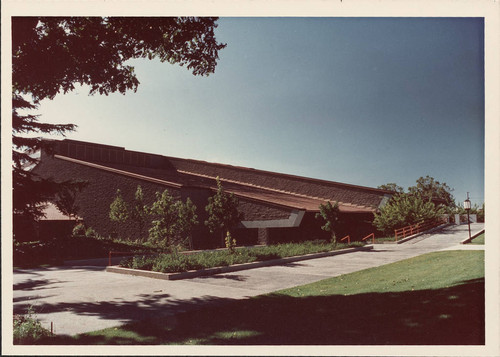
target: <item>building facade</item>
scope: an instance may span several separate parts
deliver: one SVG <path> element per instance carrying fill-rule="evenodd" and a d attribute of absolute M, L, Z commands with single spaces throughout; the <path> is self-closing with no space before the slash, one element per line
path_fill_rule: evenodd
<path fill-rule="evenodd" d="M 199 224 L 193 231 L 193 248 L 200 249 L 217 246 L 221 240 L 211 236 L 203 223 L 207 217 L 205 210 L 208 200 L 217 190 L 216 177 L 220 178 L 225 191 L 234 194 L 239 200 L 239 209 L 245 216 L 233 234 L 239 244 L 267 244 L 280 242 L 328 238 L 328 234 L 320 229 L 322 223 L 314 218 L 321 204 L 328 201 L 338 202 L 341 222 L 337 236 L 349 235 L 355 240 L 375 231 L 372 226 L 373 214 L 389 200 L 391 193 L 384 190 L 222 164 L 130 151 L 124 148 L 66 139 L 54 142 L 54 156 L 42 152 L 39 164 L 33 169 L 36 174 L 47 178 L 51 177 L 57 181 L 74 180 L 84 181 L 88 184 L 76 197 L 79 215 L 88 227 L 93 227 L 100 235 L 134 238 L 147 235 L 147 229 L 141 233 L 132 221 L 118 224 L 109 219 L 110 206 L 119 188 L 125 201 L 132 202 L 138 184 L 142 188 L 146 203 L 150 204 L 155 200 L 155 192 L 163 192 L 166 188 L 171 195 L 184 201 L 189 197 L 196 206 Z"/>

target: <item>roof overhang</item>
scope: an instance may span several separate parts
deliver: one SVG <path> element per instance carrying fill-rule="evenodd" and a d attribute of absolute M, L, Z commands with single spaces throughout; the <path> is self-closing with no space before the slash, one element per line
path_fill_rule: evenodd
<path fill-rule="evenodd" d="M 268 220 L 243 221 L 241 221 L 241 225 L 245 228 L 279 228 L 294 227 L 298 227 L 302 221 L 305 213 L 304 209 L 297 211 L 292 211 L 288 219 Z"/>

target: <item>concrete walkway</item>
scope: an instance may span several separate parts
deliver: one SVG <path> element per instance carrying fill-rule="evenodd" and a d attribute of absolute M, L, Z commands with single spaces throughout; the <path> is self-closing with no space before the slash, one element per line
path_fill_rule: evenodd
<path fill-rule="evenodd" d="M 470 248 L 458 243 L 468 236 L 467 226 L 448 226 L 442 230 L 418 237 L 402 244 L 376 244 L 372 250 L 310 260 L 278 266 L 273 266 L 186 280 L 170 281 L 110 273 L 106 273 L 103 266 L 66 266 L 46 268 L 14 270 L 14 313 L 25 313 L 29 305 L 34 307 L 37 317 L 47 329 L 53 321 L 55 333 L 71 335 L 119 325 L 125 323 L 163 314 L 169 316 L 204 303 L 223 302 L 233 299 L 241 299 L 313 282 L 336 276 L 386 264 L 438 250 Z M 484 224 L 471 224 L 472 234 L 484 228 Z M 480 249 L 481 245 L 473 248 Z"/>

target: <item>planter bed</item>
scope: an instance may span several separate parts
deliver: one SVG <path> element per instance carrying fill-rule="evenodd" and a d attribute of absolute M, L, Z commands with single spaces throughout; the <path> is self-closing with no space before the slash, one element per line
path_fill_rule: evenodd
<path fill-rule="evenodd" d="M 239 264 L 230 265 L 230 266 L 217 267 L 173 273 L 165 273 L 152 271 L 127 268 L 116 266 L 108 266 L 106 271 L 109 272 L 160 279 L 169 280 L 173 280 L 188 279 L 197 277 L 244 270 L 267 266 L 277 265 L 281 265 L 293 262 L 349 253 L 362 250 L 370 250 L 374 248 L 371 244 L 366 246 L 353 248 L 349 248 L 326 252 L 308 254 L 299 256 L 295 256 L 276 259 Z"/>

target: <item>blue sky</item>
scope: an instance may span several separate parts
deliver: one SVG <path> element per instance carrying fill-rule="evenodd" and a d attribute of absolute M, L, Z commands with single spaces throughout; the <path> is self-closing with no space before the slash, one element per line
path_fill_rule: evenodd
<path fill-rule="evenodd" d="M 40 104 L 41 121 L 56 123 L 76 123 L 79 127 L 77 132 L 69 134 L 68 138 L 122 146 L 132 150 L 225 163 L 373 187 L 392 181 L 405 188 L 414 184 L 417 177 L 429 175 L 455 189 L 453 193 L 457 201 L 463 201 L 468 190 L 474 204 L 484 202 L 484 97 L 483 20 L 479 18 L 220 18 L 216 35 L 218 40 L 228 44 L 221 52 L 216 72 L 208 77 L 195 77 L 185 68 L 156 61 L 136 60 L 132 62 L 141 83 L 136 93 L 88 96 L 86 87 Z"/>

